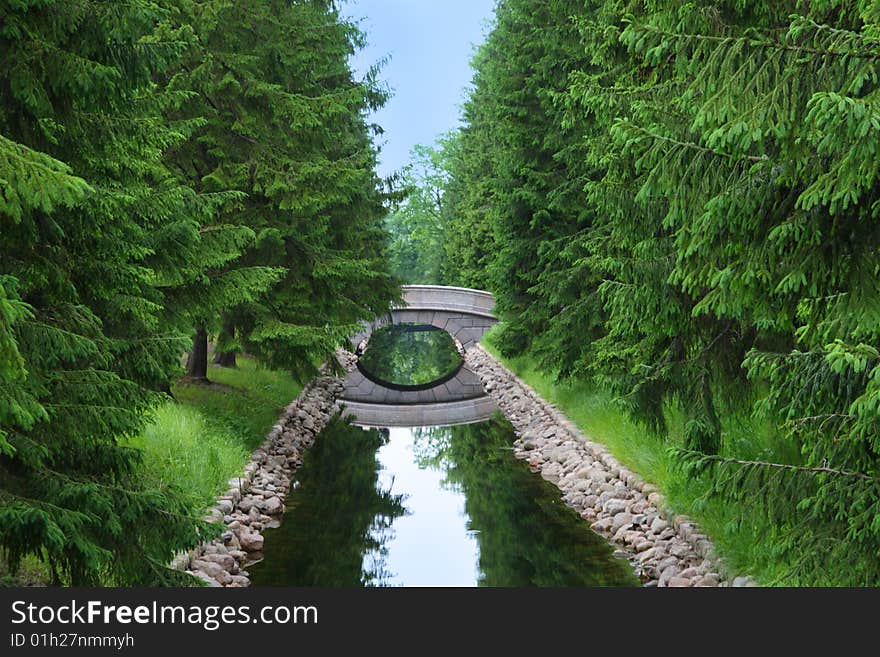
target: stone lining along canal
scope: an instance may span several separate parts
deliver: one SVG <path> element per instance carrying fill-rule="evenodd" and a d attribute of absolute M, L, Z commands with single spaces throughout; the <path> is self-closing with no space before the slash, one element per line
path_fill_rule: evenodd
<path fill-rule="evenodd" d="M 336 416 L 322 432 L 305 456 L 280 527 L 265 532 L 264 560 L 248 567 L 253 585 L 344 587 L 375 586 L 448 586 L 543 587 L 634 586 L 640 585 L 627 561 L 614 557 L 611 546 L 561 500 L 559 490 L 512 455 L 513 427 L 499 414 L 485 423 L 439 428 L 362 429 Z"/>

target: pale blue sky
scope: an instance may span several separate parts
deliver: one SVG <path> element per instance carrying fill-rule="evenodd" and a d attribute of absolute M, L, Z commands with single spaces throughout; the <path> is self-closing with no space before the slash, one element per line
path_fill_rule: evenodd
<path fill-rule="evenodd" d="M 473 77 L 469 65 L 475 47 L 482 43 L 496 0 L 350 0 L 342 5 L 342 15 L 361 20 L 360 25 L 367 34 L 369 46 L 352 61 L 355 71 L 362 72 L 385 56 L 390 58 L 379 77 L 391 87 L 392 97 L 383 109 L 371 118 L 385 129 L 379 171 L 383 176 L 401 168 L 409 161 L 409 151 L 416 144 L 431 144 L 438 135 L 457 126 L 464 92 Z"/>

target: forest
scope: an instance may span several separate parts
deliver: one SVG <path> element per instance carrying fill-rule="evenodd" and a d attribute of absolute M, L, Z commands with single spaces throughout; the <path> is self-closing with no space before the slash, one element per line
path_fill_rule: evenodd
<path fill-rule="evenodd" d="M 642 444 L 682 476 L 703 482 L 694 508 L 723 508 L 719 531 L 749 534 L 771 544 L 764 556 L 788 564 L 776 583 L 866 585 L 880 584 L 880 158 L 880 3 L 870 0 L 718 0 L 711 3 L 631 0 L 499 0 L 489 36 L 473 57 L 473 77 L 459 129 L 413 151 L 413 163 L 403 178 L 410 194 L 388 218 L 393 269 L 407 282 L 461 285 L 493 291 L 505 321 L 492 340 L 503 358 L 524 361 L 556 385 L 602 394 L 640 428 Z M 752 567 L 763 566 L 752 543 Z"/>
<path fill-rule="evenodd" d="M 370 117 L 390 98 L 376 65 L 360 80 L 349 62 L 366 37 L 333 0 L 0 0 L 0 580 L 37 559 L 50 583 L 81 585 L 168 585 L 192 583 L 168 561 L 220 531 L 200 515 L 216 479 L 223 483 L 267 431 L 251 397 L 214 403 L 233 382 L 249 379 L 273 415 L 361 323 L 382 314 L 400 296 L 400 283 L 461 285 L 493 292 L 502 321 L 486 343 L 511 367 L 522 365 L 545 395 L 571 401 L 564 411 L 589 423 L 619 411 L 631 457 L 712 534 L 726 559 L 766 584 L 877 586 L 880 582 L 880 7 L 876 0 L 498 0 L 486 40 L 475 52 L 460 127 L 413 151 L 411 167 L 385 179 L 377 174 L 382 130 Z M 190 436 L 188 445 L 160 458 L 151 445 L 174 434 L 162 422 Z M 242 431 L 250 442 L 214 452 L 207 435 Z M 204 487 L 192 488 L 193 463 L 174 461 L 183 449 L 206 468 Z M 198 400 L 209 415 L 187 410 L 186 401 Z M 461 462 L 462 486 L 478 487 Z"/>
<path fill-rule="evenodd" d="M 239 351 L 259 363 L 305 380 L 361 320 L 374 318 L 400 292 L 385 263 L 387 184 L 376 176 L 375 127 L 367 119 L 388 97 L 372 70 L 362 81 L 354 77 L 348 60 L 364 37 L 331 0 L 235 2 L 230 0 L 133 0 L 122 3 L 79 0 L 1 0 L 0 9 L 0 557 L 11 572 L 33 555 L 49 565 L 52 582 L 72 584 L 174 584 L 190 578 L 166 566 L 176 550 L 198 544 L 216 530 L 185 502 L 190 491 L 149 481 L 136 439 L 168 400 L 171 384 L 184 374 L 193 382 L 206 381 L 209 335 L 216 344 L 216 359 L 230 365 Z M 182 357 L 190 351 L 185 373 Z"/>

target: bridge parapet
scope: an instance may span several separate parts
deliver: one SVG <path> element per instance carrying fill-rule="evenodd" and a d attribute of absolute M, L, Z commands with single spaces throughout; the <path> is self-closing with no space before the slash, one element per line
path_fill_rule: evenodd
<path fill-rule="evenodd" d="M 484 291 L 461 287 L 426 285 L 409 285 L 403 287 L 404 304 L 394 307 L 388 315 L 378 318 L 370 324 L 364 326 L 363 330 L 352 337 L 351 343 L 355 350 L 361 342 L 369 337 L 374 330 L 390 324 L 408 323 L 430 325 L 446 331 L 460 342 L 465 350 L 477 342 L 498 320 L 494 314 L 495 300 L 492 294 Z"/>
<path fill-rule="evenodd" d="M 457 312 L 467 315 L 481 316 L 496 319 L 494 314 L 495 302 L 494 296 L 489 292 L 462 287 L 427 285 L 408 285 L 402 287 L 405 304 L 400 309 L 421 310 L 436 310 L 451 313 Z"/>

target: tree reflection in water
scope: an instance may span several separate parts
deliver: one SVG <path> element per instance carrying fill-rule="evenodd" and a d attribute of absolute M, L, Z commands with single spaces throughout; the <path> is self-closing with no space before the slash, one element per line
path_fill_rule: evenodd
<path fill-rule="evenodd" d="M 398 324 L 375 330 L 370 337 L 367 348 L 359 360 L 360 366 L 372 376 L 382 381 L 403 386 L 423 385 L 436 381 L 453 372 L 461 364 L 462 359 L 453 339 L 447 332 L 431 326 L 407 324 Z"/>
<path fill-rule="evenodd" d="M 460 574 L 463 559 L 476 559 L 473 583 L 485 587 L 574 587 L 639 585 L 628 563 L 613 557 L 611 546 L 589 528 L 576 512 L 562 502 L 558 488 L 535 474 L 512 454 L 513 428 L 500 414 L 481 424 L 446 428 L 397 430 L 391 443 L 383 432 L 358 428 L 337 417 L 333 419 L 306 453 L 298 475 L 299 488 L 290 495 L 281 527 L 265 533 L 266 561 L 248 569 L 255 585 L 344 587 L 383 586 L 429 580 L 443 583 Z M 389 458 L 385 445 L 416 468 L 395 462 L 402 479 L 395 484 L 412 496 L 393 495 L 387 478 L 395 476 L 395 468 L 382 470 L 382 458 Z M 436 557 L 436 547 L 457 557 L 452 567 Z M 448 523 L 450 508 L 461 521 L 460 529 Z M 396 520 L 410 514 L 403 502 L 415 509 L 413 517 L 394 526 Z M 471 557 L 463 556 L 462 540 L 472 544 Z M 427 539 L 437 542 L 424 552 L 416 547 Z M 436 495 L 438 485 L 454 494 Z"/>
<path fill-rule="evenodd" d="M 513 455 L 511 446 L 514 439 L 512 426 L 499 414 L 488 422 L 472 425 L 414 430 L 414 452 L 421 466 L 441 469 L 446 472 L 445 485 L 464 494 L 469 529 L 476 532 L 479 548 L 479 585 L 502 587 L 552 587 L 635 586 L 640 585 L 628 563 L 612 556 L 612 548 L 605 540 L 593 532 L 574 510 L 562 501 L 557 487 L 529 471 L 527 465 Z"/>
<path fill-rule="evenodd" d="M 345 587 L 382 586 L 389 576 L 384 559 L 393 521 L 406 513 L 402 496 L 380 489 L 378 475 L 381 467 L 376 457 L 377 451 L 388 439 L 377 430 L 363 430 L 338 417 L 333 418 L 304 457 L 303 467 L 297 473 L 299 488 L 288 497 L 288 506 L 280 527 L 265 533 L 264 551 L 271 555 L 269 559 L 248 569 L 254 585 Z"/>

